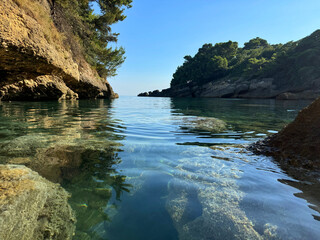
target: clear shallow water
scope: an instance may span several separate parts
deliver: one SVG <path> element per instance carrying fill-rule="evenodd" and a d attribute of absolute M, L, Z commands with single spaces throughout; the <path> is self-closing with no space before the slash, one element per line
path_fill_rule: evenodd
<path fill-rule="evenodd" d="M 319 239 L 320 235 L 319 192 L 319 185 L 297 181 L 286 175 L 271 158 L 253 155 L 242 147 L 279 130 L 287 123 L 293 120 L 299 110 L 310 102 L 298 101 L 212 99 L 182 99 L 122 97 L 114 101 L 98 100 L 94 101 L 25 103 L 19 102 L 1 103 L 0 124 L 0 162 L 5 163 L 25 164 L 49 179 L 62 184 L 72 195 L 70 203 L 75 210 L 78 218 L 76 239 Z M 224 120 L 229 129 L 221 133 L 212 133 L 191 129 L 187 121 L 197 117 L 214 117 Z"/>

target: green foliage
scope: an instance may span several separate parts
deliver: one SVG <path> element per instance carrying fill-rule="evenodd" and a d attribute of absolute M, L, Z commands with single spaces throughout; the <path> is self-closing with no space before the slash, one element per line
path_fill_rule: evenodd
<path fill-rule="evenodd" d="M 215 78 L 223 77 L 227 73 L 228 67 L 228 62 L 233 59 L 236 55 L 238 48 L 238 43 L 229 41 L 225 43 L 219 43 L 214 46 L 211 44 L 205 44 L 199 49 L 197 54 L 193 57 L 189 56 L 189 55 L 184 57 L 185 61 L 182 66 L 178 67 L 177 71 L 173 74 L 173 78 L 171 84 L 173 86 L 181 84 L 192 81 L 194 82 L 203 83 L 207 82 Z"/>
<path fill-rule="evenodd" d="M 266 40 L 259 38 L 255 38 L 244 44 L 244 48 L 239 48 L 237 42 L 230 41 L 213 45 L 211 44 L 204 44 L 192 58 L 190 55 L 184 57 L 185 61 L 182 66 L 179 66 L 174 74 L 171 83 L 171 87 L 186 83 L 191 81 L 197 84 L 203 84 L 210 81 L 217 81 L 225 78 L 236 79 L 243 77 L 250 80 L 259 77 L 277 77 L 277 85 L 282 85 L 287 84 L 289 79 L 297 83 L 302 81 L 307 77 L 315 79 L 320 77 L 320 47 L 320 29 L 309 36 L 297 42 L 289 42 L 285 44 L 277 44 L 271 45 Z"/>
<path fill-rule="evenodd" d="M 108 45 L 112 42 L 117 42 L 118 33 L 113 33 L 111 29 L 111 25 L 120 21 L 123 21 L 126 17 L 124 14 L 125 9 L 131 7 L 132 0 L 56 0 L 56 2 L 64 11 L 66 16 L 70 19 L 67 20 L 72 23 L 73 34 L 77 36 L 77 39 L 80 43 L 87 61 L 95 68 L 102 78 L 116 75 L 116 70 L 123 62 L 125 60 L 124 55 L 125 51 L 122 47 L 118 48 L 113 48 Z M 96 4 L 99 8 L 99 14 L 93 13 L 93 4 Z"/>
<path fill-rule="evenodd" d="M 269 46 L 268 42 L 265 40 L 258 37 L 253 39 L 252 39 L 248 42 L 244 44 L 244 49 L 246 50 L 262 48 Z"/>

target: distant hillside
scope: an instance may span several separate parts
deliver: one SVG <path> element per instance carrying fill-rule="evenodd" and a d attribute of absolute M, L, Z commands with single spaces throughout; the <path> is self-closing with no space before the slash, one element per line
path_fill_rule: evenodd
<path fill-rule="evenodd" d="M 140 96 L 199 97 L 228 97 L 261 98 L 302 99 L 313 99 L 320 95 L 320 30 L 317 30 L 309 36 L 296 42 L 291 41 L 285 44 L 270 44 L 265 40 L 257 37 L 244 44 L 244 48 L 239 48 L 238 43 L 230 41 L 213 45 L 211 44 L 204 44 L 193 57 L 188 55 L 184 57 L 185 61 L 182 66 L 179 66 L 173 76 L 170 88 L 162 91 L 156 91 L 140 94 Z"/>

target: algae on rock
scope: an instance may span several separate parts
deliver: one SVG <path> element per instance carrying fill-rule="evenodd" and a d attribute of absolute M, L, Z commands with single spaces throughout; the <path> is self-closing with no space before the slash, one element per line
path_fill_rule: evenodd
<path fill-rule="evenodd" d="M 184 123 L 188 129 L 189 128 L 190 128 L 195 130 L 213 132 L 211 133 L 217 133 L 225 131 L 227 128 L 227 124 L 222 120 L 216 118 L 210 117 L 199 117 L 195 118 L 186 118 L 184 119 Z"/>
<path fill-rule="evenodd" d="M 19 239 L 32 240 L 41 240 L 45 239 L 52 240 L 58 240 L 62 239 L 71 240 L 75 230 L 75 219 L 74 214 L 68 202 L 69 194 L 63 188 L 56 184 L 52 183 L 41 177 L 36 173 L 29 169 L 23 166 L 13 165 L 0 165 L 0 239 L 5 240 Z"/>

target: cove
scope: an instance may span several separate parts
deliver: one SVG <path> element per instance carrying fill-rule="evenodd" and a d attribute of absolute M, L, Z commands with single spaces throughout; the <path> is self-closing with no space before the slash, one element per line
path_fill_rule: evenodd
<path fill-rule="evenodd" d="M 300 109 L 308 105 L 310 101 L 253 100 L 237 99 L 187 99 L 122 97 L 115 100 L 90 100 L 51 102 L 2 102 L 0 114 L 0 161 L 4 164 L 24 164 L 51 181 L 61 184 L 71 195 L 69 202 L 76 213 L 77 222 L 75 239 L 317 239 L 320 235 L 319 184 L 299 181 L 291 177 L 270 157 L 258 156 L 244 148 L 254 142 L 278 131 L 285 125 L 294 119 Z M 226 123 L 226 128 L 217 132 L 196 128 L 189 123 L 199 118 L 216 118 Z"/>

